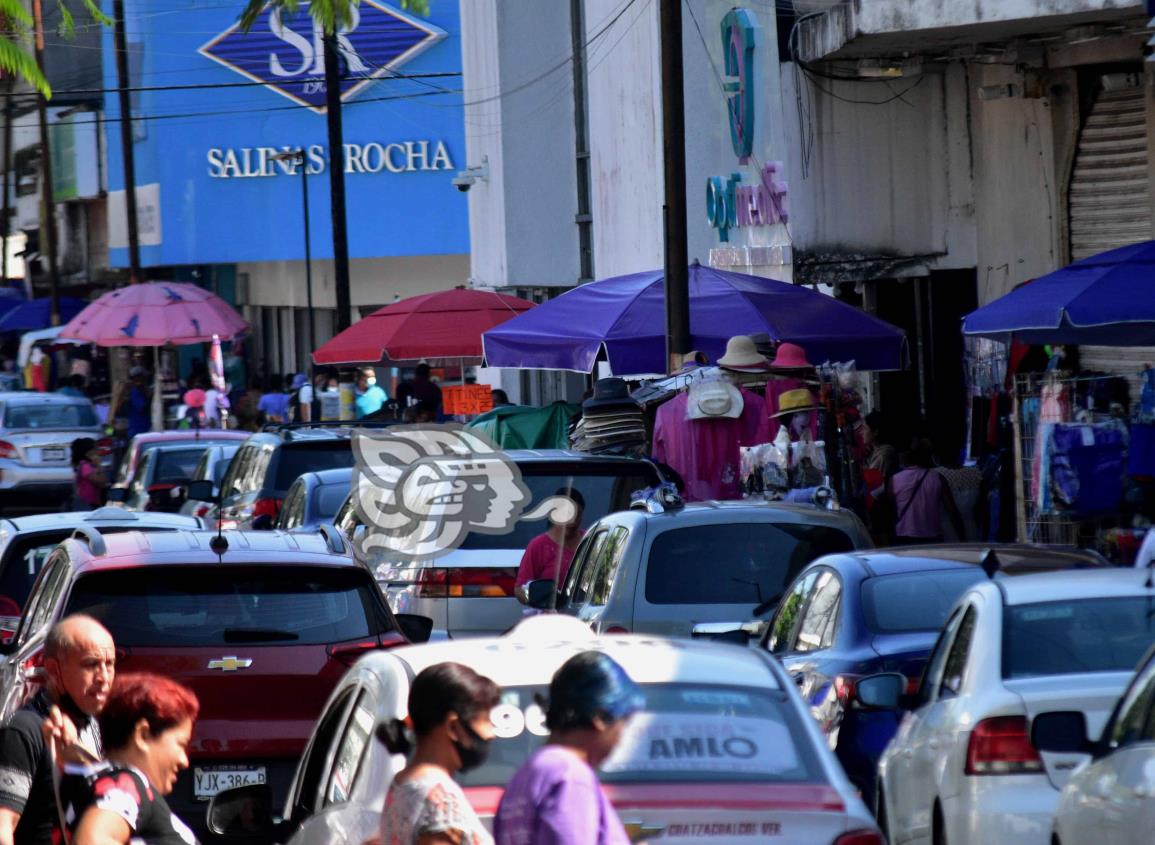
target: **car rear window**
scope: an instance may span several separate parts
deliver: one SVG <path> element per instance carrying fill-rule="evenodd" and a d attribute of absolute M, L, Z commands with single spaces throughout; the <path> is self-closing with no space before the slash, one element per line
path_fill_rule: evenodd
<path fill-rule="evenodd" d="M 4 427 L 11 429 L 57 429 L 94 427 L 98 424 L 94 410 L 89 404 L 8 405 L 4 413 Z"/>
<path fill-rule="evenodd" d="M 304 444 L 286 444 L 280 448 L 276 459 L 275 474 L 272 485 L 275 490 L 286 491 L 298 477 L 307 472 L 317 472 L 330 469 L 353 467 L 354 457 L 350 441 L 342 439 Z"/>
<path fill-rule="evenodd" d="M 1079 599 L 1008 606 L 1004 612 L 1002 675 L 1007 679 L 1106 671 L 1132 671 L 1155 639 L 1155 606 L 1149 596 Z"/>
<path fill-rule="evenodd" d="M 650 604 L 746 604 L 755 606 L 780 594 L 803 566 L 823 555 L 848 551 L 854 548 L 853 540 L 843 531 L 828 526 L 784 523 L 747 523 L 703 524 L 664 531 L 655 537 L 650 547 L 645 578 L 645 598 Z"/>
<path fill-rule="evenodd" d="M 187 480 L 191 479 L 199 461 L 205 450 L 205 446 L 192 449 L 162 449 L 155 456 L 156 466 L 153 476 L 153 482 L 173 480 Z"/>
<path fill-rule="evenodd" d="M 520 464 L 522 478 L 530 493 L 530 499 L 524 506 L 523 512 L 528 512 L 544 499 L 554 495 L 559 489 L 571 487 L 581 494 L 585 502 L 582 527 L 587 528 L 603 516 L 629 507 L 631 494 L 635 491 L 654 486 L 661 481 L 652 465 L 640 461 L 634 464 L 583 466 L 576 461 L 561 472 L 556 463 L 549 467 Z M 546 520 L 522 521 L 515 522 L 508 533 L 495 534 L 470 532 L 461 546 L 462 549 L 524 549 L 532 539 L 548 528 Z"/>
<path fill-rule="evenodd" d="M 940 630 L 945 622 L 951 608 L 968 586 L 985 579 L 984 571 L 974 568 L 904 573 L 871 578 L 862 583 L 862 603 L 867 626 L 873 633 L 892 633 Z"/>
<path fill-rule="evenodd" d="M 350 492 L 350 484 L 333 484 L 320 486 L 315 495 L 311 506 L 314 519 L 327 520 L 332 520 Z"/>
<path fill-rule="evenodd" d="M 744 686 L 669 684 L 647 684 L 642 687 L 646 700 L 645 709 L 630 718 L 614 754 L 601 765 L 601 780 L 606 783 L 729 782 L 820 782 L 822 769 L 806 740 L 807 733 L 782 692 Z M 522 763 L 547 737 L 543 711 L 537 701 L 548 692 L 546 687 L 503 687 L 501 702 L 491 713 L 497 735 L 486 764 L 459 777 L 464 786 L 505 786 Z"/>
<path fill-rule="evenodd" d="M 365 572 L 289 566 L 233 567 L 226 565 L 213 567 L 185 566 L 140 567 L 92 573 L 80 577 L 69 598 L 67 613 L 83 612 L 94 616 L 108 628 L 119 646 L 220 646 L 242 644 L 318 645 L 362 638 L 379 633 L 383 627 L 370 591 L 376 589 Z"/>

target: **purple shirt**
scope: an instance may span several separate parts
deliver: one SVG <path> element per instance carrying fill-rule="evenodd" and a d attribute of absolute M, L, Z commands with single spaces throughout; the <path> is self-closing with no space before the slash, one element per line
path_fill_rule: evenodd
<path fill-rule="evenodd" d="M 900 471 L 894 476 L 891 482 L 896 507 L 899 518 L 896 527 L 896 534 L 901 537 L 914 538 L 936 538 L 944 535 L 939 510 L 943 481 L 939 473 L 931 469 L 911 468 Z"/>
<path fill-rule="evenodd" d="M 556 745 L 546 745 L 535 752 L 514 775 L 504 793 L 493 822 L 496 845 L 629 845 L 629 838 L 616 812 L 602 791 L 596 775 L 589 765 L 572 752 Z"/>

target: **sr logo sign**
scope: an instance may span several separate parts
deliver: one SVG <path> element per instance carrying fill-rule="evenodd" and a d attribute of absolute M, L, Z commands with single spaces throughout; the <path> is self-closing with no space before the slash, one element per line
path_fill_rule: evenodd
<path fill-rule="evenodd" d="M 199 49 L 202 55 L 320 113 L 325 111 L 324 62 L 322 32 L 309 13 L 306 2 L 296 14 L 291 16 L 266 5 L 248 34 L 235 25 Z M 341 99 L 346 100 L 374 79 L 388 75 L 445 37 L 445 31 L 389 5 L 371 0 L 362 0 L 354 10 L 352 23 L 337 32 L 338 46 L 346 71 L 341 87 Z"/>

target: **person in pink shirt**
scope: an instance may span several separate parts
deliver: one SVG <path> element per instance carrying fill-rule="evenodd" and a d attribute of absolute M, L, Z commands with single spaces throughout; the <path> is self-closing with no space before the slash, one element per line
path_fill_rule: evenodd
<path fill-rule="evenodd" d="M 94 510 L 103 504 L 104 489 L 108 486 L 108 480 L 101 463 L 96 441 L 92 438 L 79 438 L 71 443 L 72 461 L 75 474 L 75 489 L 72 510 Z"/>
<path fill-rule="evenodd" d="M 940 515 L 940 502 L 959 536 L 965 536 L 962 518 L 948 486 L 934 467 L 932 455 L 928 451 L 920 449 L 902 455 L 900 461 L 903 468 L 889 481 L 898 518 L 895 527 L 896 543 L 902 545 L 943 542 L 944 533 Z"/>
<path fill-rule="evenodd" d="M 552 579 L 560 587 L 564 582 L 578 544 L 583 536 L 581 525 L 585 502 L 580 492 L 573 488 L 562 487 L 554 495 L 568 497 L 575 504 L 575 512 L 572 519 L 565 523 L 554 522 L 552 515 L 549 529 L 529 542 L 521 560 L 514 584 L 520 593 L 527 582 L 543 579 Z"/>

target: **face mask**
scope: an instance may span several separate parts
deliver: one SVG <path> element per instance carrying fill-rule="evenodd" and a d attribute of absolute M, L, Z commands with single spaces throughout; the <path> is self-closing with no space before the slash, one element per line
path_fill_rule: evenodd
<path fill-rule="evenodd" d="M 488 757 L 490 748 L 490 740 L 483 738 L 475 732 L 467 721 L 459 717 L 459 724 L 470 737 L 471 744 L 467 746 L 463 745 L 459 740 L 452 740 L 453 746 L 461 761 L 461 771 L 466 772 L 477 768 L 485 763 Z"/>

